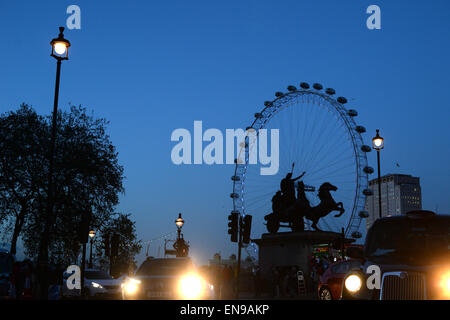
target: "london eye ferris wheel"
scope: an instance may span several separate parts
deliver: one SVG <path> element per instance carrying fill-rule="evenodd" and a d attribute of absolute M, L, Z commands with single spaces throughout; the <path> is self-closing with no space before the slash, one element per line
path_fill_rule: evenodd
<path fill-rule="evenodd" d="M 305 194 L 312 208 L 320 203 L 318 188 L 327 181 L 338 188 L 333 193 L 333 198 L 342 203 L 343 213 L 337 218 L 332 214 L 319 219 L 318 226 L 321 230 L 340 232 L 344 228 L 345 236 L 357 239 L 361 238 L 363 234 L 364 219 L 368 217 L 368 212 L 364 210 L 365 196 L 373 194 L 368 187 L 368 175 L 375 171 L 368 166 L 366 153 L 371 151 L 371 147 L 364 144 L 362 134 L 367 130 L 356 122 L 358 113 L 355 109 L 346 107 L 348 100 L 343 97 L 335 97 L 335 90 L 331 88 L 324 89 L 320 83 L 314 83 L 311 88 L 308 83 L 302 82 L 299 87 L 289 86 L 286 93 L 276 91 L 274 100 L 265 102 L 263 109 L 254 114 L 254 119 L 249 127 L 258 135 L 261 129 L 279 129 L 279 169 L 276 175 L 260 175 L 260 166 L 250 164 L 248 157 L 243 157 L 244 161 L 236 161 L 234 174 L 232 178 L 233 190 L 231 194 L 234 212 L 242 216 L 249 214 L 253 215 L 253 236 L 265 232 L 263 217 L 272 211 L 273 196 L 280 188 L 280 181 L 292 170 L 295 177 L 305 172 L 301 179 L 305 186 Z M 246 154 L 250 145 L 246 143 L 241 146 L 240 152 Z M 311 229 L 311 222 L 305 219 L 305 229 Z"/>

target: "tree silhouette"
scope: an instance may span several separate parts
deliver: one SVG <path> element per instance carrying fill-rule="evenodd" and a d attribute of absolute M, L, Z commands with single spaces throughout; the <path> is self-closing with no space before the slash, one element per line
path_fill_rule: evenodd
<path fill-rule="evenodd" d="M 58 112 L 58 119 L 54 175 L 55 190 L 53 219 L 50 232 L 49 256 L 51 262 L 67 263 L 76 261 L 79 251 L 77 232 L 83 213 L 92 213 L 91 226 L 100 226 L 108 223 L 118 202 L 119 194 L 124 191 L 122 183 L 123 177 L 123 167 L 118 164 L 118 155 L 106 132 L 107 121 L 87 113 L 85 108 L 72 106 L 68 112 Z M 39 117 L 29 106 L 23 105 L 18 111 L 3 115 L 0 120 L 0 132 L 5 132 L 7 138 L 0 141 L 0 159 L 2 163 L 0 169 L 0 201 L 3 215 L 7 221 L 12 221 L 19 227 L 14 229 L 12 243 L 16 241 L 19 234 L 21 234 L 27 254 L 33 257 L 37 256 L 40 236 L 44 229 L 47 200 L 48 153 L 50 138 L 50 117 Z M 21 137 L 20 143 L 14 143 L 17 139 Z"/>

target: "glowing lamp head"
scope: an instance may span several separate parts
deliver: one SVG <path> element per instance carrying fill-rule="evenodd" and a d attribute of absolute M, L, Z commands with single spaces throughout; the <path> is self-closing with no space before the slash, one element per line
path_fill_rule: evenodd
<path fill-rule="evenodd" d="M 345 281 L 345 288 L 349 291 L 353 293 L 354 293 L 358 292 L 361 288 L 362 282 L 360 277 L 354 274 L 348 276 Z"/>
<path fill-rule="evenodd" d="M 56 42 L 55 44 L 54 42 L 53 48 L 54 46 L 54 51 L 59 55 L 63 55 L 66 51 L 66 44 L 62 42 Z"/>
<path fill-rule="evenodd" d="M 373 149 L 378 150 L 380 150 L 384 148 L 384 140 L 379 134 L 379 129 L 376 130 L 376 135 L 372 140 L 373 145 Z"/>
<path fill-rule="evenodd" d="M 58 38 L 54 38 L 50 43 L 52 47 L 52 51 L 51 56 L 58 60 L 67 60 L 68 58 L 68 49 L 71 45 L 69 41 L 65 39 L 63 34 L 64 28 L 65 27 L 61 27 L 59 28 L 60 32 Z"/>
<path fill-rule="evenodd" d="M 179 217 L 175 220 L 175 223 L 178 229 L 181 229 L 183 227 L 184 223 L 184 219 L 182 219 L 181 214 L 182 213 L 179 213 Z"/>
<path fill-rule="evenodd" d="M 89 233 L 89 237 L 92 239 L 95 235 L 96 234 L 94 230 L 90 230 Z"/>

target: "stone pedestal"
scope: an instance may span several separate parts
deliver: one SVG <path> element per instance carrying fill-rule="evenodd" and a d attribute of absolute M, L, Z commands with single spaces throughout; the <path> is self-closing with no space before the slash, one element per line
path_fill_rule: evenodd
<path fill-rule="evenodd" d="M 266 279 L 270 279 L 272 274 L 272 267 L 294 266 L 298 266 L 305 276 L 310 274 L 309 258 L 312 254 L 313 250 L 313 245 L 320 244 L 330 244 L 337 240 L 342 239 L 342 234 L 333 232 L 317 231 L 305 231 L 301 232 L 285 232 L 273 234 L 266 233 L 262 235 L 261 239 L 252 239 L 259 247 L 259 265 L 261 268 L 261 275 Z"/>

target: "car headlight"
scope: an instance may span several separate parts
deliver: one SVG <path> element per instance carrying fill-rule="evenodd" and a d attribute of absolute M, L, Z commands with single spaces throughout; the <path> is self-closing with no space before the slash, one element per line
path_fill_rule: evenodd
<path fill-rule="evenodd" d="M 352 293 L 354 293 L 358 292 L 361 288 L 362 284 L 362 280 L 361 279 L 358 275 L 354 274 L 350 274 L 345 280 L 345 288 Z"/>
<path fill-rule="evenodd" d="M 440 278 L 439 285 L 442 291 L 442 293 L 446 298 L 450 298 L 450 271 L 443 273 L 443 274 Z"/>
<path fill-rule="evenodd" d="M 139 289 L 139 284 L 140 286 L 141 282 L 140 280 L 129 278 L 131 279 L 129 279 L 121 285 L 122 289 L 124 290 L 126 294 L 131 295 L 135 294 Z"/>
<path fill-rule="evenodd" d="M 103 288 L 101 284 L 100 286 L 100 284 L 95 282 L 91 282 L 91 285 L 95 288 L 102 289 Z"/>
<path fill-rule="evenodd" d="M 202 295 L 204 291 L 204 280 L 199 276 L 195 274 L 188 274 L 180 279 L 179 288 L 179 296 L 183 299 L 191 300 L 194 299 L 199 299 Z"/>

